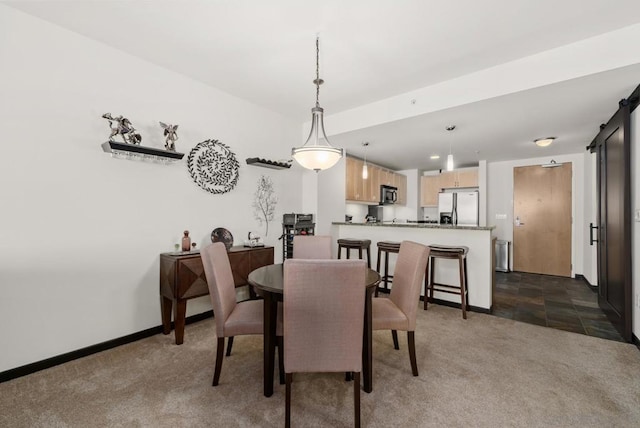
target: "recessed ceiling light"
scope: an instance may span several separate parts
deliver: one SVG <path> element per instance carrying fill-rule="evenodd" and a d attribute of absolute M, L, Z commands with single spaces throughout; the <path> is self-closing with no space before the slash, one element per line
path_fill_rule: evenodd
<path fill-rule="evenodd" d="M 555 137 L 549 137 L 545 138 L 542 138 L 534 140 L 534 142 L 537 146 L 541 147 L 545 147 L 550 145 L 555 139 Z"/>
<path fill-rule="evenodd" d="M 439 159 L 441 157 L 438 155 L 432 155 L 431 154 L 430 159 L 435 160 Z"/>

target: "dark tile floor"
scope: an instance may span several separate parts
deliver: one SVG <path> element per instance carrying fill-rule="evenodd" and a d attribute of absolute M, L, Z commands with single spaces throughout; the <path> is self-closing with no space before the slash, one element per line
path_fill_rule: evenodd
<path fill-rule="evenodd" d="M 493 315 L 524 322 L 617 341 L 624 341 L 599 307 L 597 300 L 597 293 L 590 288 L 582 279 L 578 279 L 514 272 L 504 273 L 496 272 L 496 287 L 494 298 Z"/>

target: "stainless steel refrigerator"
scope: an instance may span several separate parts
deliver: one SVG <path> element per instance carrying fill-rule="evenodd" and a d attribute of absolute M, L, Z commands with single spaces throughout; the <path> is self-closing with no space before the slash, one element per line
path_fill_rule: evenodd
<path fill-rule="evenodd" d="M 438 206 L 438 216 L 441 223 L 449 223 L 460 226 L 479 226 L 479 191 L 456 191 L 452 189 L 447 191 L 439 193 Z"/>

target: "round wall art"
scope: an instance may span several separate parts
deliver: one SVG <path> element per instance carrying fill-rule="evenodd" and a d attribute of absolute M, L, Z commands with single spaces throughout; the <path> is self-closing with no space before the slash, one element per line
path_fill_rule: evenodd
<path fill-rule="evenodd" d="M 206 140 L 196 145 L 191 151 L 188 157 L 188 165 L 189 171 L 195 183 L 202 188 L 207 191 L 214 194 L 222 194 L 230 191 L 236 186 L 239 176 L 239 163 L 230 148 L 217 140 Z"/>

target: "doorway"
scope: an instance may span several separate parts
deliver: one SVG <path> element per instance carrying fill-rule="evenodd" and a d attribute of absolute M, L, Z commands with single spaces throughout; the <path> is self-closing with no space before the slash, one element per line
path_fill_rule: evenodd
<path fill-rule="evenodd" d="M 572 252 L 572 163 L 552 163 L 543 166 L 537 165 L 514 168 L 514 195 L 513 270 L 520 272 L 570 277 L 572 272 L 571 256 Z"/>

